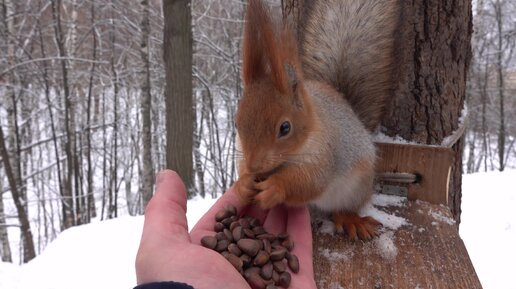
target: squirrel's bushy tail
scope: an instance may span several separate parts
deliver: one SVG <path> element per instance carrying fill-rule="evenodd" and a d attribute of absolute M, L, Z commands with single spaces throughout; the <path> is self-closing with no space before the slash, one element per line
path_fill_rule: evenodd
<path fill-rule="evenodd" d="M 301 36 L 301 59 L 304 74 L 306 79 L 313 79 L 327 82 L 341 92 L 351 105 L 359 118 L 370 131 L 374 130 L 380 122 L 387 105 L 392 98 L 397 82 L 397 51 L 396 44 L 401 12 L 399 0 L 326 0 L 313 2 L 306 15 Z"/>

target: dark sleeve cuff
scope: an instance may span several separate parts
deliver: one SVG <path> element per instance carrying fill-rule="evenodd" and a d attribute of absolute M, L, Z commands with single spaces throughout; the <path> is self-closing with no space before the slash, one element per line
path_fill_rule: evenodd
<path fill-rule="evenodd" d="M 169 281 L 170 282 L 161 282 L 149 283 L 136 286 L 134 289 L 194 289 L 193 287 L 187 284 Z"/>

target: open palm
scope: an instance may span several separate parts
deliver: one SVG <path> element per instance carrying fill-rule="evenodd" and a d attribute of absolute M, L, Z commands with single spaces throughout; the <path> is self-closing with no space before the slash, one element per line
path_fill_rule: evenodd
<path fill-rule="evenodd" d="M 162 281 L 171 281 L 182 282 L 192 285 L 195 289 L 212 288 L 233 288 L 237 289 L 250 288 L 245 280 L 223 256 L 216 252 L 205 248 L 200 245 L 200 239 L 207 235 L 214 235 L 215 214 L 227 205 L 231 204 L 236 207 L 239 212 L 256 217 L 263 223 L 266 230 L 275 234 L 287 231 L 296 245 L 292 252 L 298 256 L 300 264 L 300 272 L 292 275 L 291 288 L 316 288 L 313 272 L 312 257 L 312 240 L 309 215 L 307 208 L 286 208 L 281 206 L 265 211 L 253 206 L 244 206 L 232 189 L 225 193 L 201 219 L 189 233 L 186 218 L 186 191 L 184 185 L 178 175 L 172 171 L 163 171 L 158 176 L 156 182 L 156 193 L 146 208 L 144 228 L 141 241 L 136 260 L 136 271 L 138 284 Z"/>

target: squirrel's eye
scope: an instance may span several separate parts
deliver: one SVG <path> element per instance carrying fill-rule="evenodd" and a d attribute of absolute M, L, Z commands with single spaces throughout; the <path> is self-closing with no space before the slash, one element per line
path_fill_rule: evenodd
<path fill-rule="evenodd" d="M 282 123 L 279 130 L 279 137 L 283 137 L 287 135 L 290 131 L 291 127 L 291 124 L 287 121 L 286 121 Z"/>

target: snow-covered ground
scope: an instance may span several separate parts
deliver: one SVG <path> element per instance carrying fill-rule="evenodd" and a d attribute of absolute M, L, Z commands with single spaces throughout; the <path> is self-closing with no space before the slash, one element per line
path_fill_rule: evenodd
<path fill-rule="evenodd" d="M 504 172 L 477 173 L 463 176 L 462 222 L 460 226 L 460 235 L 464 241 L 467 249 L 484 289 L 516 289 L 515 279 L 516 267 L 516 169 Z"/>
<path fill-rule="evenodd" d="M 135 284 L 134 261 L 143 223 L 143 217 L 122 217 L 114 220 L 93 223 L 69 229 L 59 235 L 57 239 L 50 244 L 42 254 L 28 264 L 20 266 L 0 262 L 0 289 L 47 289 L 132 288 Z M 463 179 L 462 223 L 460 227 L 460 232 L 482 283 L 484 289 L 516 289 L 513 274 L 516 267 L 516 205 L 516 170 L 500 173 L 496 172 L 465 175 Z M 188 202 L 188 220 L 190 228 L 215 201 L 214 199 L 206 199 L 196 198 Z"/>
<path fill-rule="evenodd" d="M 20 266 L 0 262 L 0 289 L 76 289 L 133 288 L 136 284 L 134 268 L 134 263 L 143 225 L 144 216 L 134 217 L 125 216 L 112 220 L 104 221 L 71 228 L 61 233 L 45 250 L 42 254 L 27 264 Z M 208 198 L 204 199 L 197 197 L 188 202 L 187 210 L 189 229 L 193 226 L 208 209 L 215 203 L 216 199 Z"/>

